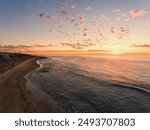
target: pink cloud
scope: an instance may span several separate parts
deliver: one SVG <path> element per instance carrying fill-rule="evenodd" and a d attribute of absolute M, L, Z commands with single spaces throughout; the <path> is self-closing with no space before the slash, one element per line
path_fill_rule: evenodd
<path fill-rule="evenodd" d="M 132 17 L 142 16 L 143 15 L 147 13 L 145 10 L 133 9 L 134 10 L 130 10 L 129 12 Z"/>
<path fill-rule="evenodd" d="M 79 15 L 80 25 L 83 25 L 84 24 L 86 20 L 84 16 L 81 15 L 80 17 Z"/>
<path fill-rule="evenodd" d="M 120 21 L 121 20 L 118 16 L 115 20 L 116 21 Z"/>

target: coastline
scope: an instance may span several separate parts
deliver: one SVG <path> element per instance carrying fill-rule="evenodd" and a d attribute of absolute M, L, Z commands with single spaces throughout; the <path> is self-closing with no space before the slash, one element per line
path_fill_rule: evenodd
<path fill-rule="evenodd" d="M 59 58 L 57 63 L 55 58 L 53 63 L 53 58 L 46 62 L 48 64 L 46 69 L 44 62 L 40 62 L 43 64 L 44 68 L 35 72 L 34 70 L 40 67 L 40 65 L 38 62 L 39 59 L 43 59 L 45 57 L 34 57 L 32 56 L 27 59 L 21 62 L 21 64 L 15 65 L 8 70 L 3 73 L 0 73 L 0 112 L 3 113 L 52 113 L 87 112 L 108 112 L 106 113 L 115 112 L 129 112 L 133 113 L 144 112 L 149 112 L 150 105 L 149 102 L 149 92 L 143 87 L 139 88 L 133 85 L 132 86 L 132 82 L 125 82 L 125 83 L 117 81 L 115 82 L 104 80 L 102 76 L 99 80 L 97 77 L 91 77 L 91 75 L 86 75 L 91 71 L 83 71 L 87 63 L 91 63 L 91 57 L 81 66 L 77 66 L 77 68 L 69 62 L 69 59 L 74 61 L 75 64 L 81 60 L 77 59 L 69 58 L 65 65 L 61 63 Z M 96 58 L 96 61 L 90 64 L 89 68 L 95 66 L 103 68 L 102 70 L 106 70 L 105 68 L 108 68 L 113 61 L 113 60 L 108 61 L 108 60 L 99 59 L 98 61 L 101 61 L 101 67 Z M 124 61 L 116 60 L 119 64 L 118 65 L 125 63 Z M 113 72 L 120 72 L 121 68 L 117 67 L 119 68 Z M 147 71 L 149 66 L 147 64 L 144 67 Z M 133 66 L 136 64 L 126 64 L 128 69 L 128 65 Z M 140 65 L 142 61 L 138 59 L 138 60 Z M 80 72 L 78 71 L 78 67 L 80 67 Z M 100 71 L 101 76 L 103 72 L 104 71 Z M 109 63 L 105 67 L 105 63 Z M 144 81 L 148 85 L 149 82 Z M 128 77 L 129 73 L 125 76 Z M 64 63 L 64 59 L 61 61 Z M 108 74 L 112 75 L 112 72 Z M 131 106 L 128 108 L 125 106 Z M 122 103 L 122 98 L 124 100 Z M 53 66 L 53 68 L 50 67 Z M 95 70 L 95 68 L 92 69 Z"/>
<path fill-rule="evenodd" d="M 29 91 L 26 88 L 26 82 L 25 75 L 31 71 L 39 67 L 39 66 L 36 61 L 41 58 L 39 57 L 33 57 L 28 59 L 8 70 L 0 74 L 0 112 L 3 113 L 15 113 L 22 112 L 20 113 L 31 112 L 46 112 L 48 107 L 44 104 L 40 102 L 34 101 L 31 96 Z"/>

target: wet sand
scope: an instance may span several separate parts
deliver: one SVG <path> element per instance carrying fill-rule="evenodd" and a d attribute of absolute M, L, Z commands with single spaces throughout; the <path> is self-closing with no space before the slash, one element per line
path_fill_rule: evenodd
<path fill-rule="evenodd" d="M 9 113 L 20 112 L 44 112 L 49 111 L 46 109 L 51 109 L 45 105 L 47 104 L 43 104 L 43 103 L 38 101 L 38 102 L 33 100 L 30 95 L 30 93 L 26 88 L 26 80 L 24 77 L 27 73 L 35 69 L 40 66 L 36 63 L 36 62 L 39 57 L 33 57 L 35 58 L 30 58 L 27 60 L 26 60 L 18 65 L 17 65 L 6 71 L 0 74 L 0 112 L 6 113 L 5 112 Z"/>

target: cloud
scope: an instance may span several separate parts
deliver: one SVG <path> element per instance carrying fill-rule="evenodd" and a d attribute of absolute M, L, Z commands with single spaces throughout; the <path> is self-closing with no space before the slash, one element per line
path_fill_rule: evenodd
<path fill-rule="evenodd" d="M 49 16 L 42 13 L 38 15 L 40 16 L 39 17 L 44 19 L 51 20 L 55 20 L 56 21 L 57 20 L 56 15 L 57 14 L 53 14 Z"/>
<path fill-rule="evenodd" d="M 28 51 L 32 49 L 32 46 L 20 45 L 6 45 L 2 46 L 2 44 L 0 47 L 1 51 L 15 52 L 19 50 L 25 50 L 23 51 L 27 50 L 25 51 L 29 50 Z"/>
<path fill-rule="evenodd" d="M 63 3 L 60 7 L 62 8 L 60 9 L 64 9 L 65 7 Z"/>
<path fill-rule="evenodd" d="M 125 17 L 128 15 L 125 13 L 123 13 L 122 16 Z"/>
<path fill-rule="evenodd" d="M 114 34 L 115 32 L 114 26 L 113 28 L 112 26 L 110 30 L 111 34 Z"/>
<path fill-rule="evenodd" d="M 58 45 L 52 44 L 47 45 L 50 47 L 58 47 Z"/>
<path fill-rule="evenodd" d="M 1 44 L 0 48 L 11 49 L 24 48 L 29 48 L 33 46 L 21 45 L 6 45 L 2 46 Z"/>
<path fill-rule="evenodd" d="M 0 45 L 1 52 L 2 51 L 18 51 L 18 50 L 26 52 L 32 51 L 33 49 L 42 48 L 52 47 L 56 47 L 58 46 L 53 44 L 49 44 L 47 45 L 31 45 L 33 46 L 29 45 Z"/>
<path fill-rule="evenodd" d="M 86 36 L 88 35 L 89 32 L 90 34 L 90 29 L 86 28 L 85 27 L 82 31 L 83 34 L 81 35 Z"/>
<path fill-rule="evenodd" d="M 85 33 L 83 33 L 83 36 L 87 36 L 87 34 Z"/>
<path fill-rule="evenodd" d="M 132 18 L 128 17 L 123 20 L 126 22 L 127 22 Z"/>
<path fill-rule="evenodd" d="M 95 27 L 97 22 L 98 21 L 94 20 L 90 22 L 92 23 L 90 24 L 93 24 Z"/>
<path fill-rule="evenodd" d="M 111 27 L 110 30 L 111 34 L 115 36 L 118 40 L 120 40 L 128 36 L 130 32 L 129 28 L 122 27 L 121 26 L 119 30 L 114 28 L 115 27 Z"/>
<path fill-rule="evenodd" d="M 79 19 L 80 23 L 79 21 L 80 25 L 83 25 L 84 24 L 86 20 L 84 16 L 82 15 L 79 16 Z"/>
<path fill-rule="evenodd" d="M 38 15 L 41 17 L 44 17 L 44 14 L 42 13 Z"/>
<path fill-rule="evenodd" d="M 143 15 L 147 13 L 145 10 L 133 9 L 134 10 L 130 10 L 129 12 L 132 17 L 142 16 Z"/>
<path fill-rule="evenodd" d="M 75 49 L 83 49 L 89 47 L 97 45 L 96 44 L 89 42 L 85 42 L 81 43 L 77 42 L 78 43 L 61 43 L 62 46 L 67 46 L 71 47 Z"/>
<path fill-rule="evenodd" d="M 118 17 L 114 20 L 116 21 L 120 21 L 122 20 Z"/>
<path fill-rule="evenodd" d="M 86 8 L 86 11 L 90 11 L 92 8 L 93 7 L 89 6 Z"/>
<path fill-rule="evenodd" d="M 61 11 L 61 12 L 65 17 L 69 17 L 70 14 L 66 11 Z"/>
<path fill-rule="evenodd" d="M 81 31 L 85 32 L 89 32 L 89 29 L 85 28 Z"/>
<path fill-rule="evenodd" d="M 114 9 L 110 12 L 114 13 L 118 13 L 122 10 L 118 9 Z"/>
<path fill-rule="evenodd" d="M 70 22 L 75 22 L 76 20 L 75 19 L 71 19 Z"/>
<path fill-rule="evenodd" d="M 135 42 L 133 46 L 136 47 L 146 48 L 150 48 L 150 44 L 146 44 L 136 45 Z"/>
<path fill-rule="evenodd" d="M 71 5 L 70 8 L 73 9 L 77 6 L 74 5 Z"/>

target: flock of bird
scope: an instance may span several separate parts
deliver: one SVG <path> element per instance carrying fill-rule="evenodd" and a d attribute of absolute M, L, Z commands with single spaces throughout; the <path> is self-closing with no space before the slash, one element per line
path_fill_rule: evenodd
<path fill-rule="evenodd" d="M 120 26 L 122 21 L 121 20 L 122 17 L 126 23 L 130 16 L 129 11 L 128 14 L 123 12 L 122 13 L 120 9 L 113 9 L 109 11 L 107 9 L 106 11 L 102 13 L 99 8 L 98 10 L 96 7 L 96 0 L 93 0 L 93 4 L 91 5 L 87 5 L 83 7 L 77 7 L 80 5 L 75 4 L 72 2 L 61 3 L 56 10 L 57 11 L 47 11 L 49 10 L 39 12 L 38 17 L 41 20 L 48 21 L 49 25 L 55 25 L 50 27 L 47 31 L 52 38 L 52 33 L 59 37 L 63 39 L 62 42 L 58 43 L 51 43 L 47 45 L 15 45 L 10 45 L 0 46 L 1 51 L 2 50 L 14 50 L 14 51 L 18 49 L 26 51 L 32 51 L 35 49 L 40 48 L 44 48 L 67 47 L 75 49 L 82 49 L 95 46 L 99 46 L 100 47 L 104 45 L 109 45 L 109 44 L 113 45 L 110 39 L 115 39 L 112 41 L 117 41 L 116 43 L 122 44 L 124 39 L 127 39 L 130 33 L 130 28 L 124 26 L 126 24 L 122 24 L 123 26 Z M 137 9 L 135 12 L 134 10 L 134 15 L 139 12 Z"/>
<path fill-rule="evenodd" d="M 63 38 L 66 39 L 66 42 L 57 44 L 57 46 L 68 46 L 77 49 L 81 49 L 87 47 L 94 46 L 96 45 L 101 46 L 104 44 L 109 44 L 106 40 L 110 37 L 112 37 L 119 41 L 120 40 L 121 40 L 129 35 L 130 29 L 125 27 L 118 27 L 120 28 L 111 25 L 112 22 L 111 22 L 110 18 L 103 14 L 99 14 L 99 16 L 89 17 L 89 14 L 94 10 L 94 6 L 88 6 L 81 11 L 77 12 L 77 6 L 74 4 L 61 4 L 59 8 L 59 12 L 51 12 L 50 11 L 51 15 L 47 15 L 46 13 L 40 13 L 39 16 L 42 19 L 55 23 L 56 26 L 47 30 L 51 33 L 57 33 L 58 35 L 62 35 Z M 111 13 L 120 13 L 120 10 L 115 9 L 117 10 L 112 10 Z M 105 25 L 105 23 L 110 23 L 109 25 Z"/>

